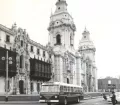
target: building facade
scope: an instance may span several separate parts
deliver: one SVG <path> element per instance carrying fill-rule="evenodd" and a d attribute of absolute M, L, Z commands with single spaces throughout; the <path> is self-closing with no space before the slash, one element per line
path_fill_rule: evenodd
<path fill-rule="evenodd" d="M 39 94 L 41 85 L 43 82 L 50 81 L 54 81 L 61 82 L 69 84 L 73 84 L 77 85 L 82 86 L 85 92 L 93 92 L 97 91 L 97 70 L 95 64 L 95 49 L 94 45 L 90 39 L 89 36 L 89 32 L 85 29 L 84 33 L 83 31 L 83 36 L 80 42 L 79 47 L 76 51 L 74 45 L 74 40 L 76 28 L 72 16 L 68 13 L 66 0 L 58 0 L 56 3 L 56 9 L 54 13 L 50 15 L 50 22 L 48 27 L 49 35 L 49 40 L 48 45 L 44 46 L 30 39 L 28 34 L 25 29 L 20 28 L 19 29 L 15 23 L 11 28 L 8 28 L 2 25 L 0 25 L 0 45 L 1 51 L 0 49 L 1 56 L 0 61 L 2 65 L 3 61 L 2 57 L 6 57 L 7 56 L 3 54 L 3 48 L 6 54 L 7 49 L 10 52 L 14 53 L 16 59 L 14 64 L 16 68 L 12 71 L 16 72 L 13 75 L 9 73 L 9 80 L 8 84 L 9 90 L 9 94 Z M 0 88 L 0 94 L 5 94 L 6 79 L 4 75 L 0 75 L 0 81 L 2 85 Z M 1 72 L 5 71 L 5 67 L 6 63 L 4 61 L 4 66 L 0 70 Z M 9 58 L 9 53 L 8 56 Z"/>
<path fill-rule="evenodd" d="M 104 91 L 108 92 L 109 90 L 109 92 L 115 90 L 113 91 L 118 91 L 119 93 L 120 89 L 120 79 L 116 78 L 108 77 L 102 79 L 98 79 L 98 91 L 100 91 L 104 92 Z"/>
<path fill-rule="evenodd" d="M 97 83 L 97 69 L 95 63 L 95 53 L 96 49 L 93 43 L 90 38 L 90 34 L 89 31 L 85 28 L 84 32 L 82 34 L 82 39 L 80 41 L 79 46 L 79 50 L 78 50 L 82 57 L 81 60 L 81 76 L 82 86 L 86 89 L 84 90 L 91 91 L 96 91 L 98 86 Z"/>

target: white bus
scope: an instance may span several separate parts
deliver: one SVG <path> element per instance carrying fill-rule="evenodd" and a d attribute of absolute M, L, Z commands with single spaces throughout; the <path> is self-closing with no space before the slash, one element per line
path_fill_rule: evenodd
<path fill-rule="evenodd" d="M 61 103 L 65 105 L 67 105 L 69 103 L 75 102 L 79 103 L 82 98 L 83 100 L 83 88 L 81 86 L 70 84 L 63 83 L 57 82 L 49 82 L 42 84 L 42 87 L 40 93 L 40 98 L 39 102 L 42 103 L 48 103 L 46 104 L 51 105 L 51 103 Z"/>

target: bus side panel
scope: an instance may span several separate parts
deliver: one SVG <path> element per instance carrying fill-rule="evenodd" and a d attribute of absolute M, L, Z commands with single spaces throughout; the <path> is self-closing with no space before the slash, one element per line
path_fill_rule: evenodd
<path fill-rule="evenodd" d="M 66 95 L 63 95 L 63 94 L 59 96 L 59 103 L 64 103 L 64 98 L 65 100 Z"/>

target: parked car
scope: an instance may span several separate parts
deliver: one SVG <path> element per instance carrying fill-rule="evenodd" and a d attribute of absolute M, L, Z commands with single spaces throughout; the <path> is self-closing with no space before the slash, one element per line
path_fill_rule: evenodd
<path fill-rule="evenodd" d="M 120 102 L 120 92 L 117 92 L 115 93 L 116 97 L 116 103 Z M 107 95 L 107 100 L 108 102 L 112 102 L 111 98 L 112 96 L 112 95 L 111 93 L 108 97 Z"/>

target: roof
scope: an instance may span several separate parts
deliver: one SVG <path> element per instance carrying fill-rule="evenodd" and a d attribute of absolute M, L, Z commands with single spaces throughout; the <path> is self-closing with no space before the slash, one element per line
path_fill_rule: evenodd
<path fill-rule="evenodd" d="M 64 83 L 60 82 L 46 82 L 41 85 L 58 85 L 67 86 L 70 87 L 68 86 L 73 87 L 78 87 L 82 88 L 82 86 L 71 84 Z"/>
<path fill-rule="evenodd" d="M 16 35 L 15 34 L 11 29 L 6 27 L 1 24 L 0 25 L 0 29 L 12 35 Z"/>

